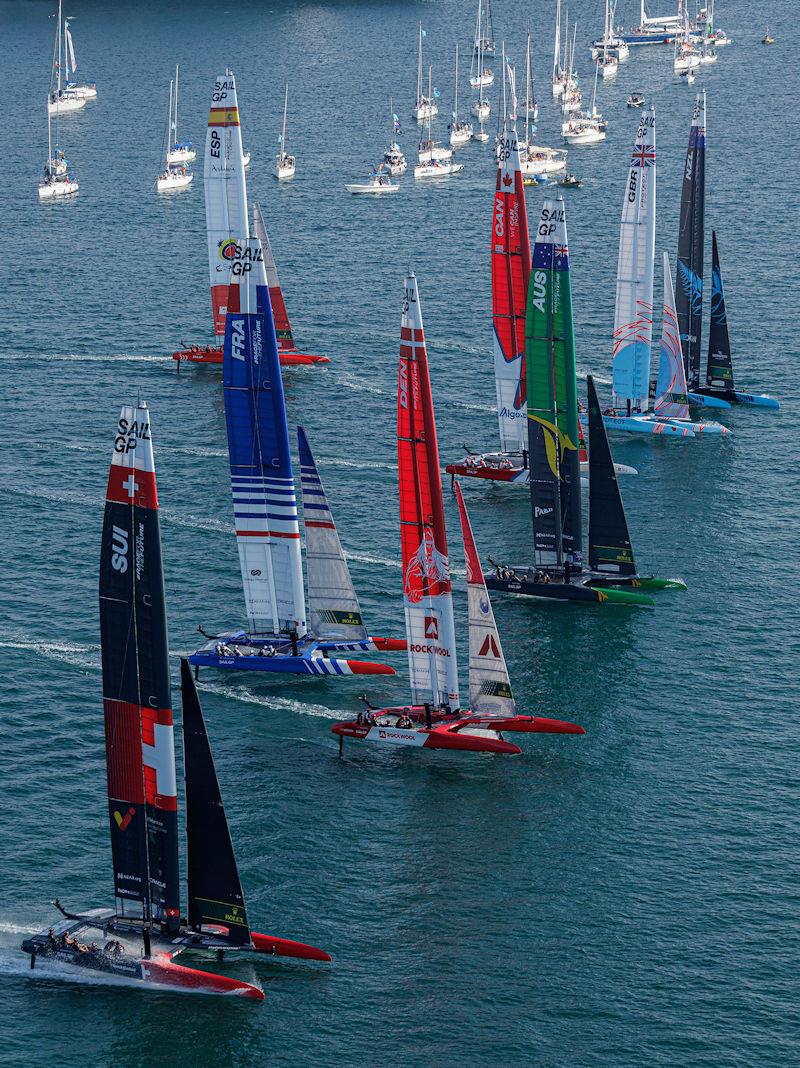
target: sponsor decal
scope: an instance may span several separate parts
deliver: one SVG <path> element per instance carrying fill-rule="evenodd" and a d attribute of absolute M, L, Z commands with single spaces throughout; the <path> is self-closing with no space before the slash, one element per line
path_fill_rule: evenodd
<path fill-rule="evenodd" d="M 409 649 L 413 652 L 422 653 L 428 655 L 435 655 L 445 657 L 450 657 L 450 650 L 445 648 L 436 646 L 431 644 L 425 645 L 417 643 L 412 643 Z"/>
<path fill-rule="evenodd" d="M 114 569 L 122 574 L 126 573 L 128 569 L 129 535 L 127 530 L 114 525 L 112 528 L 112 551 L 111 564 Z"/>
<path fill-rule="evenodd" d="M 135 570 L 137 581 L 141 578 L 142 573 L 144 569 L 144 547 L 145 541 L 144 524 L 140 522 L 136 531 L 135 546 Z"/>
<path fill-rule="evenodd" d="M 237 242 L 233 237 L 228 239 L 218 242 L 219 258 L 225 261 L 233 261 L 236 257 L 238 249 Z"/>
<path fill-rule="evenodd" d="M 216 129 L 212 129 L 210 141 L 210 155 L 219 160 L 221 153 L 221 139 Z"/>
<path fill-rule="evenodd" d="M 231 353 L 233 358 L 239 360 L 243 361 L 245 357 L 245 322 L 243 318 L 231 317 Z"/>
<path fill-rule="evenodd" d="M 546 292 L 547 272 L 538 270 L 533 273 L 531 281 L 533 286 L 533 302 L 536 308 L 544 315 L 545 309 L 544 303 Z"/>
<path fill-rule="evenodd" d="M 438 618 L 434 616 L 424 616 L 424 629 L 425 637 L 438 642 L 439 634 Z"/>
<path fill-rule="evenodd" d="M 404 591 L 406 596 L 411 603 L 418 603 L 426 592 L 431 595 L 447 592 L 450 588 L 450 581 L 448 557 L 436 548 L 433 532 L 430 527 L 425 527 L 422 542 L 410 559 L 405 572 Z"/>
<path fill-rule="evenodd" d="M 488 615 L 490 608 L 490 603 L 487 596 L 481 595 L 479 602 L 479 609 L 483 615 Z"/>
<path fill-rule="evenodd" d="M 486 634 L 486 636 L 480 648 L 478 655 L 485 657 L 490 655 L 496 659 L 500 659 L 500 653 L 498 645 L 493 634 Z"/>
<path fill-rule="evenodd" d="M 120 812 L 116 810 L 112 813 L 116 824 L 120 831 L 125 831 L 128 827 L 136 814 L 136 810 L 130 806 L 124 816 Z"/>

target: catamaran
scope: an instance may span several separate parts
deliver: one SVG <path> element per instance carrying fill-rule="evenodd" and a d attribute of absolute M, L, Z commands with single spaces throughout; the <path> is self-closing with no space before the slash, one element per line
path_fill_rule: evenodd
<path fill-rule="evenodd" d="M 251 931 L 250 924 L 201 707 L 188 664 L 181 660 L 185 782 L 188 918 L 181 919 L 177 788 L 164 583 L 149 409 L 141 402 L 123 407 L 115 435 L 106 498 L 100 565 L 100 617 L 109 819 L 116 900 L 114 908 L 96 908 L 73 914 L 54 901 L 62 918 L 23 941 L 21 950 L 30 955 L 31 969 L 48 977 L 82 975 L 135 985 L 264 999 L 264 991 L 251 983 L 174 963 L 175 956 L 197 952 L 223 955 L 253 952 L 322 961 L 332 958 L 317 947 Z"/>
<path fill-rule="evenodd" d="M 396 673 L 385 664 L 331 657 L 331 653 L 405 648 L 402 641 L 368 637 L 339 538 L 304 430 L 298 428 L 310 613 L 307 621 L 296 495 L 283 388 L 263 254 L 259 238 L 248 238 L 241 249 L 242 261 L 250 266 L 241 281 L 239 309 L 227 313 L 223 380 L 234 516 L 248 627 L 205 637 L 209 640 L 188 659 L 195 667 L 332 676 Z"/>
<path fill-rule="evenodd" d="M 38 186 L 38 195 L 40 200 L 58 199 L 77 194 L 79 189 L 79 183 L 70 175 L 64 152 L 59 146 L 58 129 L 59 131 L 58 113 L 56 113 L 56 144 L 54 149 L 53 145 L 51 124 L 52 118 L 49 108 L 47 117 L 48 127 L 48 158 L 44 168 L 44 175 Z"/>
<path fill-rule="evenodd" d="M 184 160 L 174 161 L 170 158 L 175 155 L 177 120 L 177 89 L 178 67 L 176 66 L 176 78 L 170 80 L 169 93 L 168 119 L 165 146 L 165 162 L 164 169 L 159 175 L 156 182 L 157 192 L 168 192 L 188 187 L 193 179 L 193 175 L 188 169 Z"/>
<path fill-rule="evenodd" d="M 575 364 L 575 346 L 565 208 L 563 198 L 545 200 L 536 233 L 525 331 L 528 453 L 530 470 L 529 481 L 533 535 L 533 565 L 520 568 L 499 564 L 486 576 L 488 588 L 538 597 L 592 603 L 652 604 L 652 599 L 629 590 L 594 590 L 583 565 L 578 406 Z M 590 484 L 592 457 L 591 446 L 589 456 Z"/>
<path fill-rule="evenodd" d="M 418 67 L 417 88 L 415 105 L 412 112 L 417 122 L 421 123 L 434 117 L 439 112 L 429 88 L 427 97 L 423 92 L 423 39 L 426 35 L 420 21 L 418 37 Z"/>
<path fill-rule="evenodd" d="M 497 630 L 460 487 L 457 491 L 467 565 L 469 616 L 470 711 L 460 709 L 454 614 L 435 420 L 419 296 L 415 275 L 406 277 L 403 302 L 398 383 L 398 469 L 404 602 L 412 697 L 409 706 L 369 709 L 355 719 L 337 722 L 331 729 L 342 741 L 346 738 L 380 744 L 466 751 L 517 754 L 521 749 L 503 738 L 502 732 L 583 734 L 583 729 L 574 724 L 544 717 L 521 715 L 517 712 Z"/>
<path fill-rule="evenodd" d="M 706 96 L 704 92 L 696 95 L 682 184 L 676 287 L 678 321 L 690 403 L 710 407 L 726 408 L 736 403 L 760 407 L 778 408 L 780 403 L 768 396 L 744 392 L 734 388 L 730 344 L 722 278 L 715 236 L 712 248 L 712 289 L 710 331 L 705 386 L 700 383 L 704 247 L 706 124 Z"/>
<path fill-rule="evenodd" d="M 204 185 L 210 284 L 215 335 L 221 341 L 224 336 L 227 310 L 238 310 L 240 279 L 249 272 L 249 265 L 243 258 L 243 242 L 250 236 L 246 182 L 235 78 L 230 70 L 216 80 L 209 114 L 204 161 Z M 270 282 L 270 297 L 280 299 L 280 307 L 274 310 L 275 319 L 283 336 L 279 339 L 280 361 L 285 365 L 327 363 L 328 357 L 299 352 L 295 347 L 273 261 L 271 267 L 274 277 Z M 173 353 L 173 360 L 220 365 L 223 361 L 223 347 L 219 345 L 194 345 Z M 258 212 L 262 228 L 262 246 L 267 252 L 268 242 L 264 240 L 263 219 Z"/>
<path fill-rule="evenodd" d="M 288 107 L 288 80 L 285 84 L 285 94 L 283 118 L 282 132 L 279 140 L 280 148 L 275 167 L 274 172 L 275 177 L 280 180 L 287 180 L 294 177 L 296 170 L 296 158 L 286 152 L 286 134 Z"/>
<path fill-rule="evenodd" d="M 470 122 L 459 120 L 458 97 L 458 71 L 459 49 L 458 44 L 456 44 L 455 56 L 454 99 L 452 117 L 452 121 L 450 125 L 450 142 L 451 146 L 456 147 L 465 144 L 471 140 L 473 133 L 473 128 Z"/>
<path fill-rule="evenodd" d="M 74 75 L 75 63 L 74 46 L 68 24 L 69 20 L 64 18 L 62 12 L 62 0 L 58 4 L 55 42 L 52 62 L 50 87 L 48 97 L 48 112 L 58 116 L 82 109 L 90 98 L 96 97 L 96 86 L 78 86 L 69 80 L 70 69 Z M 66 76 L 62 82 L 62 71 Z"/>

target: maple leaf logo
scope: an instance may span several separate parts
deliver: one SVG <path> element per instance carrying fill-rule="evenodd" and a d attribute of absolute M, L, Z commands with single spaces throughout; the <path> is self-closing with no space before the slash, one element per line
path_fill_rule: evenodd
<path fill-rule="evenodd" d="M 512 179 L 510 174 L 506 173 L 503 178 L 502 181 L 505 186 L 508 187 L 512 184 Z"/>

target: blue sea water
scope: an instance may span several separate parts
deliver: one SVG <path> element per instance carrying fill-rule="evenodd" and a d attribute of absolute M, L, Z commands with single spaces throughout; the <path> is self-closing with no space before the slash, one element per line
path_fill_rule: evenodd
<path fill-rule="evenodd" d="M 156 196 L 168 80 L 181 62 L 180 132 L 202 148 L 212 80 L 229 65 L 237 76 L 252 195 L 261 200 L 300 346 L 330 355 L 330 365 L 285 373 L 289 419 L 309 430 L 369 624 L 377 633 L 402 633 L 394 437 L 395 382 L 403 272 L 411 265 L 419 276 L 443 462 L 494 443 L 488 244 L 494 176 L 490 145 L 465 148 L 463 175 L 434 185 L 403 178 L 401 193 L 386 202 L 348 196 L 343 188 L 383 154 L 392 96 L 410 159 L 418 19 L 448 115 L 455 40 L 467 55 L 475 11 L 465 2 L 70 4 L 81 76 L 97 78 L 99 98 L 62 122 L 63 143 L 81 188 L 71 203 L 39 206 L 35 186 L 46 151 L 45 97 L 53 28 L 48 2 L 0 2 L 5 109 L 0 345 L 3 393 L 0 781 L 0 1063 L 182 1066 L 279 1064 L 796 1065 L 800 1059 L 797 611 L 798 357 L 796 67 L 791 6 L 783 0 L 764 11 L 730 0 L 716 14 L 734 42 L 696 81 L 709 92 L 708 224 L 718 230 L 738 382 L 781 398 L 780 414 L 741 409 L 723 415 L 732 437 L 681 443 L 615 438 L 615 458 L 640 470 L 622 486 L 640 568 L 686 579 L 688 593 L 660 593 L 655 611 L 577 610 L 494 599 L 519 705 L 583 723 L 585 738 L 532 737 L 515 760 L 349 749 L 340 761 L 329 723 L 357 706 L 358 680 L 242 679 L 204 672 L 200 689 L 254 927 L 329 948 L 332 967 L 261 961 L 226 964 L 227 972 L 265 987 L 264 1005 L 31 978 L 18 946 L 23 933 L 49 921 L 53 895 L 76 908 L 110 904 L 96 583 L 103 494 L 118 408 L 141 392 L 152 408 L 174 663 L 197 642 L 196 629 L 244 622 L 230 505 L 219 371 L 174 368 L 172 348 L 210 336 L 201 159 L 189 192 Z M 675 255 L 679 184 L 694 93 L 672 76 L 669 49 L 637 50 L 597 98 L 611 125 L 605 145 L 569 153 L 585 188 L 566 191 L 579 367 L 608 382 L 619 207 L 638 115 L 624 107 L 629 91 L 642 91 L 658 107 L 659 247 Z M 548 86 L 554 5 L 494 2 L 495 29 L 520 67 L 529 23 L 542 113 L 537 141 L 558 145 L 558 116 Z M 530 550 L 528 502 L 520 491 L 465 487 L 480 551 L 523 561 Z M 288 145 L 298 158 L 298 177 L 279 188 L 270 172 L 280 128 L 283 78 L 290 80 Z M 598 2 L 574 0 L 580 74 L 591 85 L 587 46 L 602 20 Z M 463 566 L 453 499 L 446 496 L 461 634 L 465 632 Z M 408 674 L 400 657 L 397 676 L 369 686 L 373 701 L 404 701 Z M 536 220 L 545 191 L 528 190 L 529 218 Z M 778 42 L 770 50 L 758 44 L 766 17 Z"/>

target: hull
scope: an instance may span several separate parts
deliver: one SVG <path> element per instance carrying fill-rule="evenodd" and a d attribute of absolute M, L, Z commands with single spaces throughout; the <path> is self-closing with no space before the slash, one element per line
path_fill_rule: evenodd
<path fill-rule="evenodd" d="M 296 643 L 296 649 L 292 650 L 291 641 L 287 636 L 263 635 L 254 637 L 241 631 L 216 636 L 187 658 L 195 668 L 210 667 L 222 670 L 249 671 L 324 676 L 367 675 L 395 675 L 395 669 L 382 663 L 339 658 L 329 655 L 335 652 L 367 652 L 375 650 L 392 651 L 405 648 L 405 641 L 385 638 L 348 642 L 330 642 L 307 636 Z"/>
<path fill-rule="evenodd" d="M 189 174 L 166 178 L 161 177 L 157 179 L 157 191 L 162 192 L 171 192 L 186 188 L 193 182 L 193 175 Z"/>
<path fill-rule="evenodd" d="M 654 576 L 644 576 L 616 577 L 612 575 L 594 575 L 590 580 L 591 586 L 601 588 L 626 586 L 634 589 L 653 590 L 674 589 L 686 591 L 688 587 L 682 580 L 667 578 L 658 578 Z"/>
<path fill-rule="evenodd" d="M 70 181 L 39 185 L 38 194 L 40 200 L 60 199 L 77 194 L 79 190 L 78 182 Z"/>
<path fill-rule="evenodd" d="M 778 400 L 766 395 L 752 394 L 737 390 L 725 390 L 704 392 L 700 389 L 689 393 L 689 400 L 691 404 L 696 404 L 708 407 L 731 407 L 739 404 L 767 408 L 775 410 L 781 408 Z"/>
<path fill-rule="evenodd" d="M 687 426 L 679 426 L 639 416 L 616 416 L 604 415 L 603 419 L 606 429 L 649 435 L 668 437 L 679 437 L 690 438 L 695 436 L 694 431 Z"/>
<path fill-rule="evenodd" d="M 653 606 L 654 602 L 650 597 L 630 591 L 615 589 L 595 589 L 583 583 L 541 582 L 525 573 L 520 575 L 512 571 L 510 577 L 499 577 L 494 571 L 485 575 L 486 584 L 489 589 L 549 600 L 557 600 L 588 604 L 615 604 Z"/>
<path fill-rule="evenodd" d="M 381 195 L 395 193 L 399 191 L 399 185 L 388 183 L 378 184 L 366 183 L 360 184 L 348 184 L 344 187 L 350 194 Z"/>
<path fill-rule="evenodd" d="M 524 486 L 529 486 L 529 470 L 520 465 L 520 457 L 497 453 L 478 457 L 469 458 L 472 462 L 463 461 L 459 463 L 447 465 L 445 471 L 452 476 L 469 477 L 491 481 L 518 484 Z M 638 475 L 638 470 L 627 465 L 614 463 L 614 470 L 617 475 Z M 581 461 L 581 475 L 588 475 L 588 462 Z"/>
<path fill-rule="evenodd" d="M 194 363 L 214 365 L 223 365 L 223 347 L 212 347 L 207 345 L 203 347 L 199 346 L 192 346 L 186 349 L 175 351 L 172 355 L 172 360 Z M 329 357 L 302 353 L 295 351 L 279 352 L 279 361 L 282 366 L 300 366 L 324 363 L 330 362 Z"/>
<path fill-rule="evenodd" d="M 674 42 L 675 36 L 674 32 L 640 33 L 635 32 L 623 33 L 619 35 L 621 40 L 628 46 L 636 46 L 653 45 L 670 44 Z"/>

